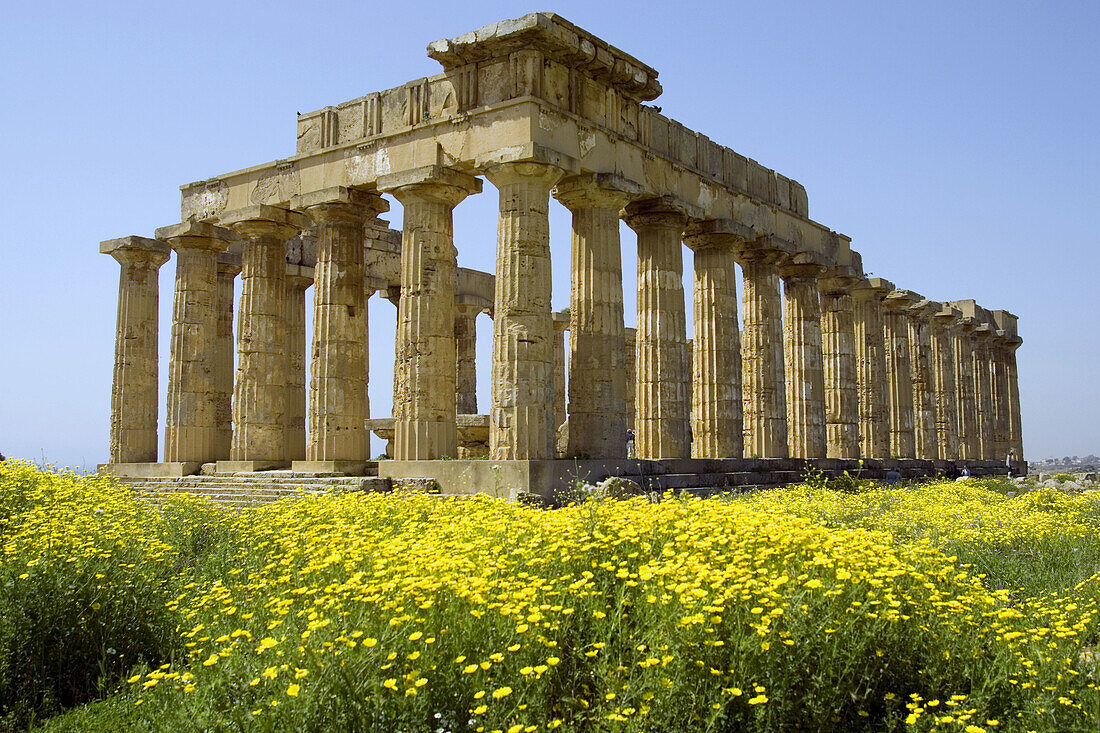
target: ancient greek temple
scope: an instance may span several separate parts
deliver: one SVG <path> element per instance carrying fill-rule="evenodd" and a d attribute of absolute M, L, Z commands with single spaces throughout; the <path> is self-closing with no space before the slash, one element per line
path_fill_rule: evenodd
<path fill-rule="evenodd" d="M 929 473 L 967 468 L 989 472 L 1023 457 L 1016 361 L 1017 317 L 967 300 L 936 302 L 881 278 L 868 278 L 849 238 L 810 218 L 807 193 L 801 184 L 676 122 L 648 104 L 662 93 L 656 70 L 552 13 L 534 13 L 427 46 L 443 73 L 299 116 L 294 155 L 182 186 L 181 222 L 158 229 L 153 238 L 130 236 L 100 244 L 121 266 L 108 470 L 124 477 L 291 470 L 297 473 L 421 476 L 456 485 L 485 482 L 490 468 L 535 488 L 548 486 L 570 464 L 600 476 L 645 474 L 661 463 L 698 475 L 789 466 L 796 460 L 836 469 L 859 465 Z M 376 293 L 397 306 L 393 417 L 369 415 L 367 307 Z M 499 198 L 495 273 L 459 268 L 451 213 L 475 193 Z M 552 313 L 549 211 L 556 201 L 572 213 L 568 315 Z M 163 445 L 158 444 L 158 267 L 176 257 Z M 493 318 L 491 403 L 487 414 L 476 414 L 474 317 L 483 312 Z M 620 220 L 637 238 L 637 329 L 624 328 Z M 692 308 L 686 308 L 682 248 L 694 252 Z M 371 429 L 390 440 L 389 460 L 369 460 Z M 381 220 L 389 195 L 404 206 L 400 232 Z M 313 308 L 312 348 L 305 332 L 307 306 Z"/>

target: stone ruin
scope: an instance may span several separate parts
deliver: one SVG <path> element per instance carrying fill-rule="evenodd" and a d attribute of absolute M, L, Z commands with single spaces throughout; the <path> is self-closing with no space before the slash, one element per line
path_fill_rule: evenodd
<path fill-rule="evenodd" d="M 480 491 L 494 480 L 542 494 L 575 476 L 712 475 L 826 469 L 901 470 L 906 476 L 957 471 L 1004 472 L 1007 458 L 1023 463 L 1016 361 L 1017 317 L 967 300 L 937 303 L 880 278 L 867 278 L 849 238 L 809 218 L 807 193 L 800 184 L 662 115 L 650 102 L 662 93 L 656 70 L 552 13 L 534 13 L 427 46 L 443 73 L 299 116 L 295 155 L 183 186 L 181 222 L 157 230 L 154 239 L 132 236 L 101 243 L 121 266 L 108 470 L 120 476 L 184 476 L 209 463 L 218 474 L 289 468 L 298 473 L 432 478 L 451 491 Z M 367 304 L 376 292 L 398 306 L 393 417 L 370 419 L 367 395 Z M 451 224 L 453 207 L 482 190 L 484 177 L 500 197 L 495 274 L 459 268 Z M 176 252 L 176 270 L 164 450 L 157 456 L 157 270 Z M 569 316 L 551 313 L 549 206 L 554 199 L 573 214 Z M 491 406 L 487 415 L 476 414 L 474 318 L 484 311 L 493 321 Z M 638 235 L 637 329 L 624 329 L 619 220 Z M 693 341 L 687 341 L 681 247 L 694 251 Z M 390 440 L 392 461 L 369 461 L 369 429 Z M 402 202 L 405 220 L 399 233 L 377 217 L 389 209 L 384 193 Z M 306 368 L 305 292 L 313 286 L 313 347 Z M 233 345 L 233 279 L 240 276 L 240 295 Z M 742 267 L 742 330 L 738 326 L 737 266 Z"/>

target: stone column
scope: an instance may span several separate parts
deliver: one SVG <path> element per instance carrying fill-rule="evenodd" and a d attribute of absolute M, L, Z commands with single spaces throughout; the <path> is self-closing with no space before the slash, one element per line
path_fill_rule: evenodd
<path fill-rule="evenodd" d="M 481 192 L 481 182 L 472 176 L 439 165 L 386 176 L 379 180 L 379 188 L 393 194 L 404 206 L 404 217 L 401 256 L 401 292 L 398 313 L 394 405 L 395 433 L 394 458 L 398 460 L 426 460 L 457 456 L 456 391 L 457 359 L 454 334 L 456 250 L 453 239 L 453 208 L 469 195 Z"/>
<path fill-rule="evenodd" d="M 860 455 L 871 458 L 887 458 L 890 453 L 890 420 L 888 400 L 888 384 L 886 368 L 886 349 L 884 345 L 883 300 L 894 287 L 893 283 L 879 278 L 864 279 L 853 288 L 853 325 L 858 389 L 859 413 Z"/>
<path fill-rule="evenodd" d="M 224 223 L 231 226 L 243 240 L 238 336 L 238 359 L 233 402 L 234 427 L 230 461 L 218 469 L 229 471 L 254 471 L 287 466 L 287 427 L 290 413 L 288 401 L 287 282 L 286 241 L 311 224 L 309 217 L 301 213 L 264 205 L 257 205 L 229 212 L 221 218 Z"/>
<path fill-rule="evenodd" d="M 170 248 L 162 242 L 137 235 L 101 242 L 99 252 L 111 255 L 121 266 L 119 286 L 111 409 L 109 462 L 113 464 L 157 462 L 158 341 L 159 269 L 169 258 Z"/>
<path fill-rule="evenodd" d="M 364 425 L 367 418 L 368 332 L 367 300 L 364 283 L 364 221 L 389 208 L 387 203 L 377 195 L 337 186 L 302 196 L 295 201 L 295 206 L 308 212 L 317 224 L 317 250 L 314 274 L 312 351 L 310 361 L 308 436 L 304 458 L 309 464 L 300 468 L 339 473 L 360 473 L 369 456 L 369 436 Z"/>
<path fill-rule="evenodd" d="M 636 328 L 624 328 L 624 371 L 626 382 L 625 398 L 626 402 L 626 425 L 629 430 L 635 431 L 636 367 Z"/>
<path fill-rule="evenodd" d="M 822 326 L 822 339 L 826 432 L 826 456 L 832 458 L 858 458 L 860 454 L 859 403 L 855 357 L 854 328 L 854 307 L 851 290 L 860 280 L 842 271 L 833 271 L 817 283 L 821 292 Z"/>
<path fill-rule="evenodd" d="M 1010 400 L 1006 358 L 1009 337 L 1006 331 L 997 329 L 990 348 L 991 358 L 991 379 L 993 390 L 994 426 L 993 430 L 995 449 L 995 457 L 999 460 L 1006 460 L 1012 445 L 1010 437 Z"/>
<path fill-rule="evenodd" d="M 476 318 L 483 311 L 480 306 L 457 302 L 454 328 L 456 347 L 456 409 L 458 414 L 477 414 L 476 376 Z"/>
<path fill-rule="evenodd" d="M 556 454 L 553 398 L 551 288 L 549 232 L 549 192 L 563 174 L 555 166 L 534 162 L 514 162 L 497 165 L 486 171 L 486 176 L 499 192 L 499 208 L 494 313 L 492 408 L 490 415 L 490 454 L 494 460 L 533 460 L 554 458 Z"/>
<path fill-rule="evenodd" d="M 931 318 L 932 342 L 932 356 L 934 376 L 935 404 L 935 420 L 937 444 L 937 457 L 943 460 L 955 460 L 959 458 L 958 415 L 958 406 L 956 397 L 957 381 L 955 372 L 954 339 L 953 331 L 962 313 L 956 309 L 946 305 Z"/>
<path fill-rule="evenodd" d="M 684 244 L 694 251 L 694 337 L 692 341 L 692 388 L 691 419 L 692 433 L 691 456 L 699 458 L 741 458 L 743 454 L 743 436 L 740 335 L 737 315 L 736 250 L 743 239 L 720 221 L 710 220 L 691 225 L 684 235 Z"/>
<path fill-rule="evenodd" d="M 918 459 L 932 460 L 938 457 L 936 430 L 936 416 L 930 319 L 943 305 L 939 303 L 923 299 L 909 308 L 909 341 L 913 396 L 915 452 Z"/>
<path fill-rule="evenodd" d="M 1005 360 L 1008 386 L 1009 414 L 1009 438 L 1010 448 L 1015 451 L 1017 460 L 1024 461 L 1022 442 L 1022 427 L 1016 351 L 1023 342 L 1021 338 L 1014 335 L 1008 339 L 1004 356 Z"/>
<path fill-rule="evenodd" d="M 306 362 L 305 291 L 314 281 L 314 268 L 288 264 L 286 280 L 286 335 L 287 365 L 286 398 L 286 447 L 285 458 L 291 462 L 304 460 L 307 454 L 306 411 Z"/>
<path fill-rule="evenodd" d="M 825 271 L 821 265 L 806 261 L 805 255 L 797 255 L 779 266 L 784 283 L 784 347 L 786 380 L 788 444 L 791 457 L 804 458 L 825 458 L 826 452 L 825 404 L 821 333 L 821 311 L 817 280 Z"/>
<path fill-rule="evenodd" d="M 741 342 L 742 366 L 744 454 L 749 457 L 783 458 L 788 456 L 786 417 L 785 382 L 783 378 L 783 341 L 782 310 L 777 263 L 783 256 L 781 251 L 770 246 L 762 240 L 744 245 L 736 256 L 743 269 L 743 330 Z"/>
<path fill-rule="evenodd" d="M 190 221 L 157 230 L 157 238 L 168 243 L 176 253 L 175 295 L 169 364 L 167 413 L 163 460 L 167 463 L 199 464 L 216 460 L 217 445 L 215 360 L 218 322 L 216 253 L 227 248 L 231 233 L 206 222 Z M 184 472 L 193 472 L 198 466 L 185 466 Z"/>
<path fill-rule="evenodd" d="M 973 359 L 974 363 L 975 392 L 977 408 L 977 424 L 979 436 L 978 454 L 981 460 L 1003 460 L 1003 456 L 998 457 L 993 433 L 994 421 L 993 392 L 991 362 L 991 345 L 996 336 L 993 327 L 985 323 L 980 323 L 975 330 Z"/>
<path fill-rule="evenodd" d="M 568 178 L 558 183 L 552 195 L 572 213 L 572 228 L 569 326 L 570 336 L 568 420 L 568 455 L 586 455 L 593 459 L 626 457 L 626 391 L 623 349 L 623 296 L 619 220 L 619 212 L 627 202 L 641 193 L 639 186 L 613 174 L 591 174 Z"/>
<path fill-rule="evenodd" d="M 980 429 L 978 423 L 974 368 L 974 330 L 977 324 L 973 318 L 963 317 L 958 319 L 954 334 L 954 351 L 956 378 L 956 397 L 958 413 L 958 429 L 960 438 L 959 457 L 964 460 L 977 460 L 981 458 L 980 441 Z"/>
<path fill-rule="evenodd" d="M 685 304 L 682 280 L 682 238 L 688 219 L 682 208 L 668 197 L 634 202 L 627 206 L 625 221 L 637 234 L 637 312 L 636 353 L 635 454 L 637 458 L 654 460 L 689 457 L 688 423 L 690 406 L 684 360 L 686 341 Z"/>
<path fill-rule="evenodd" d="M 568 365 L 566 357 L 565 334 L 569 329 L 570 323 L 570 314 L 561 312 L 552 313 L 553 321 L 553 380 L 554 402 L 554 418 L 555 430 L 559 432 L 566 423 L 568 415 L 567 408 L 567 391 L 566 376 L 568 369 Z M 558 454 L 570 454 L 568 448 L 568 439 L 558 439 Z"/>
<path fill-rule="evenodd" d="M 241 258 L 238 253 L 228 251 L 217 254 L 217 281 L 216 300 L 217 322 L 215 354 L 215 396 L 216 460 L 229 460 L 232 438 L 232 403 L 234 372 L 234 343 L 233 320 L 234 280 L 241 270 Z"/>
<path fill-rule="evenodd" d="M 909 339 L 908 308 L 920 300 L 920 296 L 906 290 L 893 290 L 884 300 L 884 339 L 886 351 L 886 364 L 890 426 L 890 456 L 896 458 L 915 458 L 914 411 Z"/>

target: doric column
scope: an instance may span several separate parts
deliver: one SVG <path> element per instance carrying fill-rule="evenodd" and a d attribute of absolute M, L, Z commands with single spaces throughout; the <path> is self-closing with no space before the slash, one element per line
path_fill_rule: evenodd
<path fill-rule="evenodd" d="M 942 303 L 922 299 L 909 308 L 909 341 L 914 413 L 914 433 L 916 458 L 929 460 L 937 458 L 938 452 L 936 433 L 936 414 L 933 369 L 931 329 L 930 322 L 932 315 L 942 308 Z"/>
<path fill-rule="evenodd" d="M 826 454 L 825 406 L 821 332 L 821 309 L 817 281 L 825 271 L 821 265 L 806 261 L 805 255 L 796 255 L 779 266 L 784 285 L 784 344 L 787 408 L 788 447 L 791 457 L 804 458 L 824 458 Z"/>
<path fill-rule="evenodd" d="M 1009 431 L 1009 439 L 1010 449 L 1015 451 L 1016 460 L 1024 461 L 1022 441 L 1022 425 L 1020 409 L 1020 395 L 1019 390 L 1016 351 L 1024 341 L 1018 336 L 1014 335 L 1009 337 L 1004 354 L 1008 387 Z"/>
<path fill-rule="evenodd" d="M 785 381 L 783 377 L 783 314 L 777 263 L 784 254 L 763 240 L 744 244 L 736 256 L 743 270 L 743 329 L 741 341 L 742 367 L 744 454 L 749 457 L 779 458 L 788 456 L 786 417 Z"/>
<path fill-rule="evenodd" d="M 551 283 L 549 232 L 549 192 L 563 172 L 554 166 L 533 162 L 515 162 L 497 165 L 486 171 L 486 176 L 499 192 L 499 205 L 494 312 L 492 408 L 490 414 L 490 454 L 495 460 L 520 460 L 551 459 L 556 455 L 553 395 L 553 329 L 550 305 Z"/>
<path fill-rule="evenodd" d="M 743 433 L 741 377 L 741 360 L 735 251 L 744 238 L 731 230 L 728 222 L 709 220 L 690 225 L 685 234 L 683 243 L 694 251 L 694 336 L 692 344 L 691 456 L 701 458 L 741 458 L 743 454 Z"/>
<path fill-rule="evenodd" d="M 981 458 L 980 441 L 980 429 L 978 423 L 974 365 L 974 330 L 977 324 L 972 317 L 960 317 L 957 322 L 954 334 L 954 350 L 956 381 L 956 396 L 958 415 L 958 428 L 960 440 L 959 457 L 964 460 L 976 460 Z"/>
<path fill-rule="evenodd" d="M 314 273 L 312 351 L 310 361 L 308 436 L 304 458 L 310 462 L 323 462 L 334 471 L 357 471 L 357 464 L 369 459 L 369 436 L 364 425 L 367 418 L 368 330 L 367 300 L 364 283 L 364 221 L 389 208 L 381 196 L 343 187 L 336 187 L 301 196 L 294 205 L 309 213 L 316 223 L 317 249 Z"/>
<path fill-rule="evenodd" d="M 624 328 L 624 373 L 626 381 L 625 397 L 626 401 L 626 426 L 632 432 L 636 430 L 635 425 L 636 372 L 636 328 Z"/>
<path fill-rule="evenodd" d="M 237 340 L 238 356 L 233 405 L 234 427 L 230 462 L 238 465 L 225 467 L 241 470 L 259 470 L 287 465 L 288 384 L 287 280 L 286 241 L 311 224 L 309 217 L 301 213 L 264 205 L 256 205 L 233 211 L 223 216 L 222 222 L 232 227 L 243 240 L 240 307 Z"/>
<path fill-rule="evenodd" d="M 456 409 L 458 414 L 477 414 L 476 373 L 476 319 L 483 309 L 480 305 L 469 304 L 458 301 L 456 305 L 455 324 L 454 330 L 456 347 Z"/>
<path fill-rule="evenodd" d="M 305 291 L 314 281 L 314 269 L 305 266 L 288 264 L 286 280 L 286 339 L 287 361 L 286 402 L 286 447 L 285 458 L 291 462 L 305 460 L 307 451 L 306 414 L 306 362 Z"/>
<path fill-rule="evenodd" d="M 834 270 L 817 282 L 821 292 L 822 338 L 826 432 L 826 455 L 831 458 L 856 458 L 860 456 L 859 401 L 855 356 L 853 287 L 861 280 L 845 270 Z"/>
<path fill-rule="evenodd" d="M 933 376 L 935 396 L 935 418 L 937 453 L 938 458 L 945 460 L 957 460 L 960 456 L 958 430 L 958 408 L 956 396 L 957 381 L 955 373 L 954 340 L 953 332 L 962 312 L 944 304 L 940 311 L 933 315 L 931 320 Z"/>
<path fill-rule="evenodd" d="M 401 260 L 401 293 L 398 311 L 394 405 L 395 433 L 394 458 L 398 460 L 423 460 L 457 456 L 456 393 L 457 360 L 454 333 L 456 252 L 453 238 L 453 208 L 469 195 L 480 192 L 481 181 L 472 176 L 439 165 L 382 177 L 379 182 L 380 189 L 392 193 L 404 206 Z"/>
<path fill-rule="evenodd" d="M 612 174 L 592 174 L 567 178 L 558 183 L 552 195 L 572 213 L 569 373 L 568 427 L 569 440 L 567 455 L 586 455 L 592 458 L 616 458 L 626 456 L 626 389 L 623 365 L 623 299 L 619 212 L 628 201 L 642 192 L 638 185 Z"/>
<path fill-rule="evenodd" d="M 216 253 L 227 248 L 232 233 L 206 222 L 190 221 L 157 230 L 157 238 L 168 243 L 176 253 L 176 272 L 169 368 L 166 426 L 163 461 L 170 463 L 201 463 L 215 460 L 217 447 L 215 360 L 218 322 Z"/>
<path fill-rule="evenodd" d="M 895 458 L 915 458 L 914 411 L 909 339 L 908 308 L 920 300 L 920 296 L 906 290 L 893 290 L 884 300 L 884 339 L 886 350 L 886 364 L 890 429 L 890 455 Z"/>
<path fill-rule="evenodd" d="M 232 403 L 234 372 L 233 363 L 234 357 L 233 320 L 234 280 L 241 270 L 241 258 L 238 252 L 225 251 L 217 254 L 217 279 L 216 300 L 217 322 L 215 353 L 215 396 L 216 460 L 229 460 L 232 438 Z"/>
<path fill-rule="evenodd" d="M 979 436 L 979 457 L 983 460 L 1003 460 L 1003 456 L 998 457 L 993 431 L 994 425 L 993 389 L 991 363 L 991 348 L 995 335 L 994 329 L 990 324 L 981 323 L 975 328 L 973 359 L 974 367 L 975 392 L 977 408 L 977 424 Z"/>
<path fill-rule="evenodd" d="M 858 389 L 859 415 L 860 455 L 871 458 L 884 458 L 890 456 L 890 423 L 888 399 L 888 384 L 886 368 L 886 349 L 884 343 L 883 300 L 894 288 L 894 284 L 880 278 L 864 279 L 853 288 L 853 330 Z"/>
<path fill-rule="evenodd" d="M 1005 330 L 997 329 L 990 349 L 992 374 L 994 425 L 993 430 L 995 449 L 995 455 L 998 460 L 1005 460 L 1013 446 L 1010 437 L 1010 406 L 1009 383 L 1006 358 L 1009 336 Z"/>
<path fill-rule="evenodd" d="M 567 408 L 566 377 L 568 366 L 566 357 L 565 334 L 569 329 L 570 323 L 570 315 L 562 312 L 556 312 L 552 314 L 553 320 L 553 342 L 552 347 L 554 407 L 554 420 L 555 430 L 559 430 L 566 421 L 568 416 Z M 577 455 L 568 451 L 567 445 L 560 447 L 569 455 Z"/>
<path fill-rule="evenodd" d="M 634 202 L 627 206 L 625 221 L 637 234 L 637 298 L 635 440 L 635 456 L 645 460 L 689 457 L 688 421 L 690 408 L 684 354 L 686 343 L 685 303 L 682 281 L 682 236 L 688 221 L 683 209 L 668 197 Z"/>
<path fill-rule="evenodd" d="M 164 242 L 137 236 L 131 236 L 102 242 L 99 252 L 111 255 L 121 266 L 119 285 L 111 408 L 109 463 L 157 462 L 158 345 L 159 269 L 169 258 L 170 249 Z"/>

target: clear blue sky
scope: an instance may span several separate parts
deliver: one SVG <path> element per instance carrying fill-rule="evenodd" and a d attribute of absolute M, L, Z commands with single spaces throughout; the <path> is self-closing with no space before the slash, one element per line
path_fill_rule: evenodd
<path fill-rule="evenodd" d="M 118 265 L 98 252 L 99 240 L 152 231 L 179 220 L 178 185 L 294 154 L 296 115 L 437 72 L 440 67 L 424 55 L 426 43 L 535 10 L 552 10 L 659 69 L 664 114 L 805 184 L 812 218 L 852 237 L 868 271 L 937 300 L 968 298 L 1019 314 L 1024 345 L 1018 353 L 1026 455 L 1031 458 L 1100 452 L 1097 315 L 1100 304 L 1100 98 L 1100 2 L 834 2 L 734 3 L 563 2 L 537 6 L 500 2 L 195 2 L 8 2 L 0 12 L 0 222 L 0 452 L 67 465 L 91 465 L 106 459 Z M 456 237 L 462 265 L 491 270 L 495 243 L 495 191 L 490 187 L 456 209 Z M 395 311 L 386 301 L 371 299 L 372 415 L 389 415 Z M 553 207 L 554 307 L 567 306 L 569 221 L 564 208 Z M 166 359 L 173 262 L 161 269 L 161 358 Z M 628 326 L 633 324 L 633 235 L 623 231 Z M 488 408 L 488 343 L 482 333 L 479 407 Z M 400 206 L 388 216 L 400 227 Z"/>

